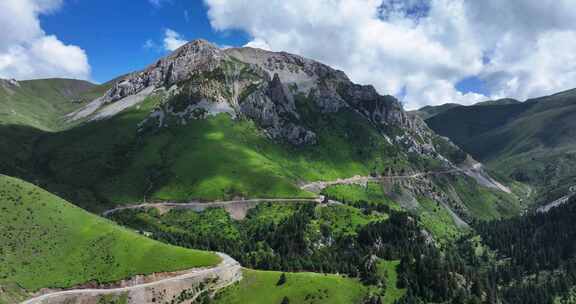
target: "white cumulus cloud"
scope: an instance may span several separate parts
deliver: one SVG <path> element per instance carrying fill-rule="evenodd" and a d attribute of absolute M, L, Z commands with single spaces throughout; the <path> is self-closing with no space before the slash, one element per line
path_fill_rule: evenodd
<path fill-rule="evenodd" d="M 182 35 L 175 31 L 171 29 L 166 29 L 164 35 L 163 43 L 164 45 L 165 50 L 169 51 L 173 51 L 177 49 L 188 42 L 188 41 L 183 38 Z"/>
<path fill-rule="evenodd" d="M 484 99 L 507 96 L 525 99 L 576 86 L 576 61 L 573 56 L 576 52 L 576 11 L 571 0 L 534 0 L 512 1 L 488 0 L 294 0 L 204 0 L 209 9 L 208 14 L 213 28 L 223 31 L 234 29 L 245 31 L 253 38 L 249 46 L 295 53 L 318 60 L 345 71 L 354 81 L 374 85 L 381 93 L 402 95 L 408 109 L 424 105 L 450 102 L 473 103 Z M 456 90 L 456 84 L 467 77 L 478 77 L 486 82 L 490 94 L 463 93 Z"/>
<path fill-rule="evenodd" d="M 90 67 L 85 51 L 75 45 L 66 45 L 55 36 L 46 34 L 42 29 L 39 20 L 39 15 L 55 12 L 62 6 L 62 0 L 1 0 L 0 5 L 0 47 L 0 78 L 32 79 L 36 78 L 63 77 L 83 79 L 88 79 L 90 75 Z"/>

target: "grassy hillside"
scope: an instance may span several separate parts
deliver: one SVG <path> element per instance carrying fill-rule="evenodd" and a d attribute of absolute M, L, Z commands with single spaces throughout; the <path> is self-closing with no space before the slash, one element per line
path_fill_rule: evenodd
<path fill-rule="evenodd" d="M 138 132 L 138 125 L 161 100 L 157 97 L 151 97 L 138 107 L 125 112 L 108 120 L 90 123 L 57 133 L 40 133 L 21 128 L 22 136 L 17 141 L 22 146 L 6 151 L 0 166 L 8 173 L 40 181 L 44 187 L 92 210 L 101 210 L 110 206 L 148 200 L 224 199 L 234 197 L 309 197 L 313 194 L 300 191 L 296 185 L 300 180 L 328 180 L 356 175 L 366 175 L 389 168 L 396 169 L 426 165 L 425 162 L 411 164 L 405 155 L 399 153 L 400 148 L 390 144 L 365 120 L 352 111 L 346 110 L 314 120 L 314 125 L 319 134 L 319 144 L 297 147 L 270 141 L 251 121 L 242 119 L 232 120 L 226 113 L 200 120 L 191 120 L 185 125 L 169 127 L 147 132 Z"/>
<path fill-rule="evenodd" d="M 249 211 L 245 220 L 233 221 L 224 209 L 210 209 L 200 212 L 189 210 L 174 210 L 161 214 L 155 210 L 126 210 L 112 215 L 113 219 L 125 225 L 150 232 L 153 238 L 179 245 L 198 248 L 220 248 L 239 260 L 246 267 L 294 272 L 308 271 L 345 274 L 350 277 L 359 278 L 366 288 L 355 281 L 332 275 L 301 273 L 287 275 L 287 285 L 277 286 L 280 272 L 246 271 L 244 281 L 227 291 L 215 303 L 280 303 L 285 296 L 292 303 L 361 303 L 359 295 L 368 293 L 373 300 L 380 298 L 383 303 L 391 304 L 407 294 L 407 288 L 414 288 L 415 284 L 429 288 L 442 288 L 443 280 L 454 268 L 437 260 L 443 257 L 435 245 L 428 243 L 421 226 L 411 216 L 389 209 L 385 203 L 367 203 L 361 207 L 333 204 L 325 206 L 316 206 L 312 204 L 278 204 L 261 204 Z M 425 303 L 444 303 L 439 298 L 431 299 Z"/>
<path fill-rule="evenodd" d="M 576 129 L 576 89 L 549 96 L 520 103 L 454 108 L 427 120 L 430 127 L 440 134 L 448 137 L 476 158 L 488 164 L 491 169 L 518 181 L 530 184 L 536 187 L 537 193 L 536 201 L 547 201 L 566 194 L 567 188 L 576 183 Z"/>
<path fill-rule="evenodd" d="M 457 144 L 475 157 L 480 157 L 484 156 L 486 152 L 473 149 L 477 136 L 499 128 L 503 126 L 529 109 L 532 104 L 526 104 L 471 106 L 467 107 L 456 107 L 430 118 L 426 120 L 427 124 L 440 135 L 448 137 Z M 497 147 L 487 145 L 484 149 L 496 149 Z"/>
<path fill-rule="evenodd" d="M 15 284 L 29 291 L 35 291 L 41 288 L 65 288 L 91 281 L 102 282 L 114 282 L 138 274 L 179 270 L 195 267 L 214 265 L 219 262 L 219 257 L 211 253 L 186 249 L 160 243 L 115 225 L 111 222 L 93 215 L 31 184 L 9 177 L 0 175 L 0 286 L 11 286 Z"/>
<path fill-rule="evenodd" d="M 103 93 L 110 84 L 98 86 L 85 81 L 68 79 L 47 79 L 20 81 L 16 84 L 0 79 L 0 172 L 13 176 L 23 177 L 27 180 L 38 180 L 31 175 L 32 153 L 36 147 L 35 144 L 46 134 L 66 128 L 71 125 L 65 120 L 65 115 L 77 109 Z"/>
<path fill-rule="evenodd" d="M 220 304 L 238 304 L 251 303 L 256 304 L 263 303 L 280 304 L 286 296 L 290 303 L 311 304 L 339 304 L 360 303 L 366 294 L 367 290 L 361 283 L 356 280 L 350 279 L 335 275 L 320 274 L 312 273 L 286 273 L 286 282 L 278 286 L 277 284 L 281 275 L 281 272 L 244 270 L 244 278 L 239 284 L 226 290 L 217 296 L 213 303 Z"/>
<path fill-rule="evenodd" d="M 426 106 L 419 109 L 411 112 L 412 113 L 419 116 L 423 119 L 425 120 L 432 117 L 442 113 L 448 110 L 458 107 L 462 106 L 461 105 L 453 103 L 446 103 L 448 104 L 444 104 L 437 106 Z"/>
<path fill-rule="evenodd" d="M 4 80 L 0 80 L 0 124 L 7 125 L 13 125 L 28 126 L 43 130 L 53 130 L 60 129 L 64 124 L 64 115 L 73 111 L 103 92 L 103 87 L 95 85 L 86 81 L 69 79 L 41 79 L 39 80 L 18 81 L 17 85 L 11 84 Z"/>
<path fill-rule="evenodd" d="M 505 99 L 491 100 L 475 103 L 476 106 L 489 105 L 504 105 L 517 104 L 521 103 L 520 101 L 510 98 L 503 98 Z"/>
<path fill-rule="evenodd" d="M 354 206 L 361 208 L 366 205 L 378 206 L 379 205 L 384 205 L 394 210 L 405 210 L 392 197 L 392 195 L 385 193 L 382 185 L 375 183 L 369 183 L 366 187 L 355 185 L 337 185 L 326 188 L 322 193 L 327 197 Z M 406 210 L 417 216 L 422 226 L 432 234 L 436 240 L 441 241 L 453 240 L 462 233 L 458 228 L 446 209 L 434 201 L 426 197 L 421 196 L 415 198 L 416 206 L 411 210 Z"/>

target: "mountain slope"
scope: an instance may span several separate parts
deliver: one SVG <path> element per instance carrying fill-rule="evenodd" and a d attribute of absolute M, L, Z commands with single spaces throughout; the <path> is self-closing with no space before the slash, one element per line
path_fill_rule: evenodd
<path fill-rule="evenodd" d="M 474 296 L 467 286 L 480 274 L 472 265 L 462 263 L 452 243 L 470 231 L 470 222 L 513 216 L 521 212 L 523 207 L 516 195 L 490 178 L 478 163 L 449 141 L 433 132 L 420 118 L 405 112 L 395 97 L 379 95 L 373 87 L 353 84 L 344 73 L 320 63 L 294 55 L 248 48 L 220 49 L 206 41 L 198 40 L 189 43 L 141 71 L 120 77 L 93 90 L 108 89 L 63 116 L 63 128 L 47 131 L 27 125 L 0 125 L 0 134 L 12 134 L 6 146 L 0 146 L 0 170 L 35 183 L 93 212 L 101 212 L 122 205 L 156 202 L 159 210 L 129 209 L 111 214 L 113 219 L 167 243 L 229 253 L 246 267 L 282 271 L 311 271 L 341 273 L 360 278 L 370 292 L 368 302 L 391 301 L 403 297 L 405 303 L 415 303 L 415 297 L 427 303 L 447 303 L 462 297 L 473 299 L 482 296 L 481 287 Z M 222 209 L 182 210 L 177 203 L 190 200 L 197 206 L 203 201 L 233 200 L 244 208 L 246 218 L 235 220 Z M 245 281 L 246 288 L 257 290 L 277 274 L 253 273 L 252 282 Z M 276 297 L 291 295 L 295 301 L 306 300 L 305 288 L 286 288 L 283 296 L 278 288 L 269 295 Z M 365 289 L 356 282 L 345 280 L 353 292 L 344 296 L 354 295 Z M 335 188 L 306 187 L 310 182 Z M 251 296 L 251 292 L 235 290 L 233 294 Z M 307 203 L 296 201 L 305 197 L 315 197 Z M 280 198 L 293 198 L 290 204 L 284 204 Z M 257 199 L 249 205 L 243 198 Z M 294 279 L 306 279 L 307 275 L 299 275 Z"/>
<path fill-rule="evenodd" d="M 572 303 L 576 282 L 574 275 L 576 251 L 574 244 L 576 237 L 573 223 L 576 216 L 576 197 L 572 197 L 566 203 L 551 209 L 546 212 L 534 212 L 521 217 L 499 221 L 479 224 L 477 230 L 486 244 L 496 251 L 500 260 L 505 261 L 506 273 L 514 275 L 504 275 L 502 280 L 504 284 L 511 287 L 504 294 L 510 303 Z M 561 302 L 554 298 L 567 298 Z"/>
<path fill-rule="evenodd" d="M 28 126 L 44 130 L 55 130 L 61 128 L 64 124 L 64 115 L 77 109 L 85 102 L 92 99 L 96 95 L 103 93 L 102 88 L 86 81 L 67 79 L 52 79 L 30 80 L 25 81 L 5 80 L 0 79 L 0 124 Z"/>
<path fill-rule="evenodd" d="M 29 292 L 34 292 L 41 288 L 64 288 L 92 281 L 102 283 L 118 281 L 134 275 L 179 270 L 195 267 L 215 265 L 220 259 L 212 253 L 190 250 L 163 244 L 117 226 L 111 222 L 90 214 L 47 192 L 20 180 L 0 175 L 0 259 L 0 286 L 9 290 L 15 286 L 22 288 Z M 5 296 L 0 292 L 0 299 Z"/>
<path fill-rule="evenodd" d="M 279 286 L 277 283 L 282 273 L 276 272 L 245 270 L 244 274 L 244 278 L 239 285 L 231 288 L 218 295 L 214 301 L 215 304 L 238 304 L 251 303 L 255 304 L 264 303 L 282 303 L 283 298 L 287 297 L 290 303 L 299 303 L 338 304 L 359 303 L 364 299 L 367 288 L 363 286 L 355 280 L 334 275 L 327 275 L 311 273 L 290 273 L 286 274 L 286 283 Z"/>
<path fill-rule="evenodd" d="M 429 118 L 433 117 L 444 112 L 453 108 L 460 107 L 461 105 L 453 103 L 446 103 L 448 104 L 444 104 L 437 106 L 425 106 L 417 110 L 410 112 L 418 116 L 425 120 Z"/>
<path fill-rule="evenodd" d="M 70 128 L 57 132 L 48 133 L 33 129 L 11 126 L 0 129 L 0 133 L 23 134 L 16 141 L 18 146 L 1 149 L 0 169 L 8 174 L 35 181 L 44 187 L 92 211 L 102 211 L 121 204 L 131 204 L 144 201 L 224 200 L 234 198 L 298 198 L 314 196 L 298 187 L 304 182 L 363 176 L 409 175 L 420 172 L 451 172 L 455 175 L 477 177 L 466 169 L 461 170 L 455 166 L 468 167 L 471 162 L 459 148 L 430 130 L 421 119 L 405 112 L 395 97 L 379 95 L 372 86 L 363 86 L 352 83 L 345 74 L 320 63 L 291 54 L 271 52 L 250 48 L 220 49 L 202 39 L 189 43 L 143 70 L 119 78 L 108 84 L 109 91 L 65 116 Z M 474 218 L 475 214 L 455 194 L 437 195 L 426 184 L 434 183 L 432 175 L 420 178 L 425 180 L 409 186 L 413 196 L 426 195 L 445 201 L 445 206 L 458 209 L 462 216 Z"/>
<path fill-rule="evenodd" d="M 449 110 L 426 121 L 430 127 L 440 134 L 448 137 L 473 156 L 488 164 L 491 168 L 519 181 L 528 183 L 536 187 L 538 191 L 537 201 L 551 201 L 566 194 L 567 189 L 576 183 L 576 176 L 573 171 L 576 166 L 576 90 L 571 90 L 550 96 L 529 100 L 523 103 L 514 103 L 498 105 L 460 107 Z"/>
<path fill-rule="evenodd" d="M 429 170 L 451 165 L 434 151 L 439 141 L 420 119 L 407 115 L 393 96 L 379 96 L 373 87 L 355 85 L 341 72 L 316 62 L 285 53 L 276 53 L 248 48 L 221 50 L 207 42 L 199 40 L 188 44 L 144 70 L 124 77 L 113 83 L 105 94 L 69 115 L 68 120 L 86 122 L 63 132 L 33 136 L 23 154 L 16 154 L 20 161 L 4 161 L 5 171 L 39 181 L 49 189 L 97 211 L 103 204 L 115 205 L 149 199 L 159 200 L 218 199 L 237 197 L 294 197 L 311 196 L 297 188 L 298 182 L 402 171 Z M 458 149 L 449 145 L 443 145 L 443 149 Z M 27 161 L 32 162 L 32 168 L 25 168 Z"/>

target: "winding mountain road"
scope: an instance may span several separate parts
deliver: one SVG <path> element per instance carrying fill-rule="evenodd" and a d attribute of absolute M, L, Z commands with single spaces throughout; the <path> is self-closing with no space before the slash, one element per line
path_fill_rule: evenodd
<path fill-rule="evenodd" d="M 426 176 L 456 173 L 462 173 L 476 180 L 480 184 L 486 187 L 500 190 L 507 193 L 511 193 L 510 189 L 504 186 L 492 178 L 485 172 L 481 163 L 476 163 L 465 168 L 454 167 L 450 169 L 438 171 L 417 172 L 412 174 L 406 175 L 382 176 L 356 176 L 344 179 L 339 179 L 332 181 L 320 181 L 308 183 L 301 186 L 301 189 L 316 193 L 320 193 L 324 189 L 330 186 L 342 184 L 365 184 L 369 182 L 374 182 L 391 180 L 414 179 Z"/>
<path fill-rule="evenodd" d="M 215 285 L 204 289 L 195 290 L 196 294 L 188 301 L 192 301 L 204 292 L 215 291 L 230 285 L 242 279 L 241 265 L 236 261 L 224 253 L 216 253 L 222 258 L 222 262 L 214 268 L 194 269 L 186 271 L 182 274 L 152 282 L 125 287 L 106 289 L 82 289 L 59 291 L 42 295 L 25 301 L 20 304 L 54 304 L 66 302 L 81 302 L 101 296 L 112 295 L 120 296 L 128 293 L 128 304 L 155 302 L 157 294 L 154 290 L 169 291 L 163 295 L 175 297 L 189 290 L 191 286 L 197 285 L 205 280 L 212 279 L 216 281 Z M 314 198 L 261 198 L 206 202 L 195 201 L 186 203 L 164 202 L 122 206 L 105 211 L 102 215 L 107 216 L 119 211 L 126 210 L 156 208 L 164 211 L 174 209 L 189 209 L 202 210 L 206 208 L 224 207 L 236 218 L 241 218 L 246 215 L 246 210 L 260 203 L 267 202 L 296 203 L 309 202 L 324 203 L 324 196 L 319 195 Z M 448 174 L 458 172 L 466 174 L 485 186 L 501 190 L 509 193 L 510 190 L 493 179 L 483 171 L 481 163 L 467 168 L 455 168 L 442 171 L 419 172 L 407 175 L 385 176 L 359 176 L 331 181 L 318 181 L 304 184 L 300 186 L 301 189 L 318 194 L 327 187 L 337 185 L 365 184 L 369 182 L 374 182 L 390 180 L 414 179 L 430 175 Z M 237 208 L 241 206 L 239 212 L 230 209 Z"/>
<path fill-rule="evenodd" d="M 207 208 L 216 208 L 221 207 L 229 211 L 233 218 L 238 219 L 243 219 L 248 209 L 260 203 L 266 202 L 289 203 L 298 203 L 309 202 L 322 203 L 325 196 L 319 195 L 325 188 L 337 185 L 365 185 L 370 182 L 376 182 L 393 180 L 414 179 L 425 176 L 449 174 L 454 173 L 462 173 L 474 179 L 483 186 L 499 190 L 507 193 L 511 193 L 510 189 L 502 185 L 487 174 L 480 163 L 477 163 L 472 166 L 465 168 L 455 168 L 439 171 L 418 172 L 406 175 L 380 176 L 357 176 L 329 181 L 320 181 L 312 182 L 300 185 L 300 189 L 318 194 L 318 196 L 311 198 L 264 198 L 242 199 L 223 201 L 215 201 L 209 202 L 193 201 L 186 203 L 166 202 L 146 203 L 131 205 L 120 206 L 103 212 L 102 215 L 106 217 L 116 212 L 125 210 L 146 209 L 155 208 L 162 211 L 167 211 L 173 209 L 192 209 L 201 211 Z"/>
<path fill-rule="evenodd" d="M 224 201 L 203 202 L 195 201 L 184 203 L 169 202 L 145 203 L 134 205 L 129 205 L 117 207 L 103 212 L 102 215 L 106 217 L 116 212 L 125 210 L 146 209 L 156 208 L 163 211 L 167 211 L 173 209 L 191 209 L 201 211 L 207 208 L 217 208 L 221 207 L 227 209 L 235 219 L 242 219 L 245 215 L 247 209 L 260 203 L 269 202 L 292 203 L 297 203 L 310 202 L 319 203 L 323 202 L 324 198 L 323 196 L 318 196 L 314 198 L 265 198 L 243 199 Z"/>
<path fill-rule="evenodd" d="M 107 216 L 120 211 L 127 210 L 148 209 L 155 208 L 164 211 L 175 209 L 191 209 L 200 211 L 209 208 L 216 208 L 220 207 L 227 208 L 232 208 L 236 205 L 246 205 L 257 204 L 266 202 L 287 203 L 300 203 L 307 202 L 322 203 L 325 196 L 319 195 L 313 198 L 263 198 L 241 199 L 222 201 L 203 202 L 199 201 L 192 201 L 187 203 L 167 202 L 145 203 L 121 206 L 103 212 L 102 216 Z M 448 170 L 437 172 L 424 172 L 401 176 L 383 176 L 379 177 L 367 176 L 356 176 L 349 178 L 339 179 L 332 181 L 321 181 L 313 182 L 301 185 L 300 189 L 318 194 L 324 189 L 330 186 L 345 184 L 365 184 L 369 182 L 375 182 L 385 180 L 418 178 L 419 177 L 432 174 L 445 174 L 451 172 L 455 172 L 455 170 Z M 243 218 L 241 214 L 237 215 L 233 214 L 235 218 Z"/>
<path fill-rule="evenodd" d="M 191 289 L 191 286 L 198 285 L 198 289 L 189 302 L 191 302 L 200 295 L 205 292 L 214 291 L 224 288 L 241 280 L 242 276 L 241 265 L 235 260 L 229 256 L 223 253 L 217 253 L 222 259 L 221 263 L 212 268 L 191 269 L 182 274 L 152 282 L 119 288 L 103 289 L 80 289 L 60 291 L 42 295 L 22 302 L 21 304 L 45 304 L 68 303 L 84 303 L 83 301 L 96 298 L 102 296 L 117 296 L 128 295 L 128 304 L 152 303 L 158 300 L 158 291 L 163 291 L 165 299 L 173 296 L 177 296 Z M 200 283 L 211 279 L 217 281 L 214 285 L 202 289 Z"/>
<path fill-rule="evenodd" d="M 384 176 L 356 176 L 349 178 L 342 179 L 338 179 L 333 181 L 320 181 L 308 183 L 301 186 L 300 189 L 316 193 L 320 192 L 324 189 L 331 186 L 338 185 L 346 185 L 359 184 L 363 185 L 369 182 L 374 182 L 390 180 L 415 179 L 423 176 L 441 174 L 455 173 L 461 169 L 450 169 L 452 170 L 440 171 L 420 172 L 408 175 Z"/>

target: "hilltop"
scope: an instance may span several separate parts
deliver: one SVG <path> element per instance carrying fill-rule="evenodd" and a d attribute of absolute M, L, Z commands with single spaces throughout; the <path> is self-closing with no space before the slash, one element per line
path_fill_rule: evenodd
<path fill-rule="evenodd" d="M 77 109 L 103 92 L 104 86 L 99 86 L 83 80 L 65 79 L 54 78 L 48 79 L 29 80 L 23 81 L 0 79 L 0 124 L 5 125 L 11 125 L 28 126 L 47 131 L 52 131 L 61 129 L 66 125 L 64 115 Z"/>
<path fill-rule="evenodd" d="M 568 192 L 568 188 L 576 183 L 576 177 L 572 171 L 576 166 L 576 137 L 574 132 L 576 119 L 576 90 L 571 90 L 548 96 L 529 100 L 522 102 L 491 103 L 481 106 L 455 107 L 426 120 L 427 124 L 438 133 L 449 138 L 476 158 L 484 162 L 493 170 L 512 179 L 532 185 L 537 192 L 536 201 L 544 203 L 552 201 L 563 196 Z"/>

